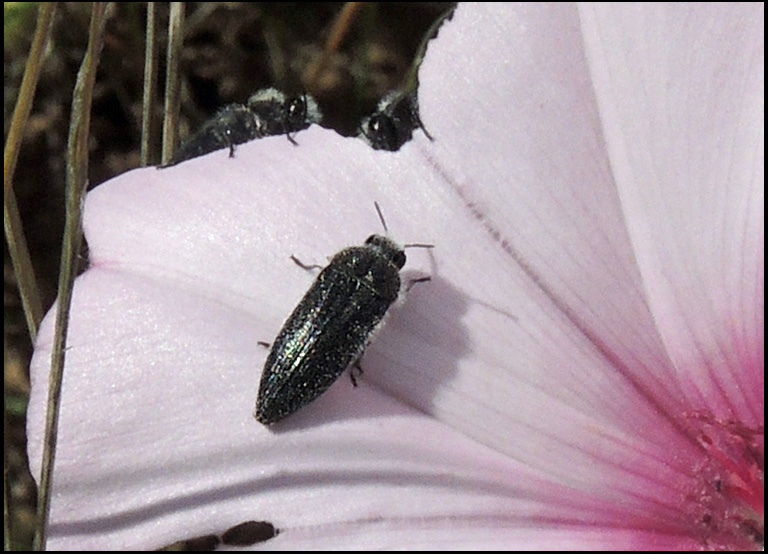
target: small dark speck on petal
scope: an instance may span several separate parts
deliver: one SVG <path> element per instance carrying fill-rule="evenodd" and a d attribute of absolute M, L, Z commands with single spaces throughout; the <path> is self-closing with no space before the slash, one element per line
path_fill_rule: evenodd
<path fill-rule="evenodd" d="M 276 536 L 280 532 L 272 523 L 264 521 L 247 521 L 233 527 L 224 532 L 221 538 L 224 544 L 232 546 L 248 546 L 260 542 L 266 541 Z"/>

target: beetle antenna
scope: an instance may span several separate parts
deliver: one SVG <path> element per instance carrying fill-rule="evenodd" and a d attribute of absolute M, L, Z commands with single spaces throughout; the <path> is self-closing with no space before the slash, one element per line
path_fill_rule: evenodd
<path fill-rule="evenodd" d="M 384 229 L 386 234 L 388 234 L 388 228 L 379 205 L 377 201 L 374 201 L 374 205 Z"/>

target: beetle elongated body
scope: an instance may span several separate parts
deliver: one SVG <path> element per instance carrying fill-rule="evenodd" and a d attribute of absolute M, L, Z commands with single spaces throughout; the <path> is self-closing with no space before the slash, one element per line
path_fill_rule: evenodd
<path fill-rule="evenodd" d="M 257 420 L 266 425 L 274 423 L 298 410 L 319 396 L 353 363 L 361 356 L 366 345 L 387 311 L 398 297 L 400 286 L 399 270 L 404 266 L 406 258 L 403 248 L 390 239 L 380 235 L 372 235 L 360 246 L 346 248 L 335 255 L 323 270 L 289 317 L 273 343 L 263 371 L 254 415 Z"/>
<path fill-rule="evenodd" d="M 229 104 L 221 109 L 196 132 L 179 146 L 165 165 L 160 166 L 161 169 L 225 148 L 229 148 L 230 158 L 234 156 L 235 146 L 260 138 L 276 135 L 285 134 L 292 143 L 297 144 L 291 135 L 321 121 L 322 117 L 315 100 L 308 94 L 288 96 L 274 88 L 267 88 L 254 93 L 245 105 L 237 104 Z"/>
<path fill-rule="evenodd" d="M 211 152 L 226 148 L 230 148 L 230 156 L 234 156 L 234 147 L 262 136 L 260 129 L 261 125 L 260 119 L 245 106 L 238 104 L 230 104 L 220 109 L 214 117 L 208 121 L 191 137 L 180 145 L 173 154 L 171 158 L 162 168 L 169 167 L 190 159 L 202 156 Z"/>

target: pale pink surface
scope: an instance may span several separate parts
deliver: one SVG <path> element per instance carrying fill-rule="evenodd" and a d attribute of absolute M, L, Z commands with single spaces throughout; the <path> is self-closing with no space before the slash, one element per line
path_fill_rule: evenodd
<path fill-rule="evenodd" d="M 750 544 L 737 520 L 756 496 L 715 489 L 731 475 L 713 460 L 733 436 L 716 437 L 715 453 L 700 442 L 733 420 L 750 429 L 763 425 L 763 7 L 611 7 L 462 5 L 431 45 L 420 72 L 422 120 L 436 140 L 432 144 L 420 133 L 397 154 L 371 151 L 364 143 L 314 127 L 297 135 L 298 148 L 281 136 L 240 146 L 232 160 L 224 150 L 160 172 L 152 168 L 127 173 L 94 190 L 87 198 L 85 224 L 93 264 L 75 286 L 63 399 L 49 548 L 145 548 L 225 529 L 247 519 L 272 521 L 283 532 L 267 548 L 680 548 Z M 405 277 L 430 273 L 433 281 L 412 288 L 366 352 L 364 381 L 357 390 L 343 377 L 322 398 L 269 431 L 251 417 L 265 352 L 256 341 L 269 341 L 314 278 L 289 262 L 290 253 L 313 264 L 380 229 L 372 201 L 382 204 L 392 235 L 405 242 L 433 242 L 434 251 L 409 250 Z M 33 364 L 33 393 L 30 405 L 30 458 L 37 473 L 53 315 L 42 326 Z"/>

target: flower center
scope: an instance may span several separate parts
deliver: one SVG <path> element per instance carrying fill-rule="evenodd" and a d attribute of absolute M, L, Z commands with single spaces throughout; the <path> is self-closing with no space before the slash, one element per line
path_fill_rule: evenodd
<path fill-rule="evenodd" d="M 693 425 L 694 435 L 708 455 L 695 471 L 701 478 L 700 490 L 692 492 L 692 500 L 704 542 L 711 548 L 748 549 L 764 545 L 764 426 L 752 428 L 739 421 L 719 419 L 707 412 L 687 413 L 687 418 Z"/>

